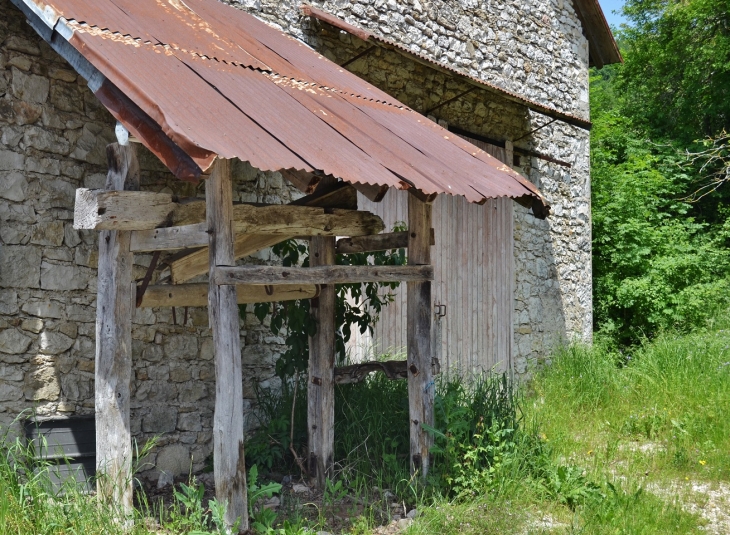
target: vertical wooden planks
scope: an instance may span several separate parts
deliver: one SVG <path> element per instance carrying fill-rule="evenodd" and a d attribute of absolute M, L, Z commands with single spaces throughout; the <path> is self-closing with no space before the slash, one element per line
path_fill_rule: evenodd
<path fill-rule="evenodd" d="M 427 476 L 429 468 L 429 453 L 432 442 L 432 436 L 422 428 L 423 423 L 433 426 L 433 408 L 435 387 L 433 382 L 431 340 L 432 315 L 431 282 L 407 282 L 407 322 L 408 382 L 409 401 L 411 470 L 412 475 L 419 472 L 423 479 Z M 408 198 L 408 215 L 409 237 L 408 265 L 430 265 L 430 233 L 432 218 L 432 206 L 419 200 L 411 194 Z"/>
<path fill-rule="evenodd" d="M 317 332 L 309 340 L 308 389 L 308 409 L 309 471 L 313 481 L 321 491 L 325 488 L 326 478 L 333 478 L 334 458 L 334 376 L 335 354 L 335 285 L 322 285 L 319 297 L 312 301 L 312 312 L 317 321 Z M 335 237 L 314 236 L 310 241 L 310 266 L 335 265 Z"/>
<path fill-rule="evenodd" d="M 217 501 L 227 503 L 225 522 L 230 527 L 240 518 L 239 532 L 248 531 L 247 489 L 244 450 L 242 377 L 239 316 L 235 286 L 219 286 L 210 284 L 208 293 L 209 321 L 212 330 L 215 356 L 216 391 L 213 430 L 214 454 L 214 473 Z M 206 213 L 209 237 L 209 269 L 211 273 L 219 266 L 235 266 L 233 247 L 234 233 L 232 225 L 232 188 L 230 160 L 218 159 L 206 186 Z"/>
<path fill-rule="evenodd" d="M 130 427 L 130 392 L 132 349 L 131 337 L 133 304 L 133 255 L 130 250 L 131 233 L 127 231 L 101 231 L 99 237 L 95 371 L 96 462 L 97 474 L 97 490 L 99 498 L 113 505 L 125 517 L 132 515 L 132 449 Z M 107 146 L 108 171 L 106 190 L 137 189 L 139 184 L 138 167 L 135 151 L 131 145 L 123 146 L 116 143 Z"/>

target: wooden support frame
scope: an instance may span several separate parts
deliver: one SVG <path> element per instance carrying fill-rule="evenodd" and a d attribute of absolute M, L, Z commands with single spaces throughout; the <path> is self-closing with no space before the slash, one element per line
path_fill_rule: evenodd
<path fill-rule="evenodd" d="M 133 255 L 130 249 L 130 231 L 102 231 L 99 236 L 99 248 L 96 331 L 95 376 L 96 461 L 97 477 L 97 492 L 100 499 L 113 505 L 124 518 L 132 515 L 132 447 L 130 425 L 130 411 L 132 355 L 132 314 L 134 307 Z M 138 189 L 139 185 L 139 169 L 134 148 L 115 143 L 107 146 L 108 173 L 106 186 L 108 190 Z"/>
<path fill-rule="evenodd" d="M 309 340 L 308 387 L 308 434 L 309 456 L 308 469 L 313 483 L 321 490 L 325 488 L 326 480 L 333 477 L 334 461 L 334 374 L 335 352 L 335 304 L 336 294 L 334 282 L 321 286 L 320 296 L 311 304 L 311 310 L 317 322 L 317 331 Z M 330 269 L 335 264 L 335 237 L 313 237 L 310 242 L 310 267 L 301 269 Z"/>
<path fill-rule="evenodd" d="M 320 187 L 313 193 L 290 203 L 297 206 L 314 206 L 322 208 L 335 208 L 357 210 L 357 192 L 350 184 L 338 183 L 324 188 Z M 175 284 L 180 284 L 208 271 L 208 254 L 206 250 L 202 249 L 175 260 L 169 264 L 171 277 L 171 281 Z M 234 255 L 236 259 L 244 257 L 288 239 L 296 237 L 296 234 L 275 236 L 250 234 L 236 237 L 234 241 Z"/>
<path fill-rule="evenodd" d="M 229 528 L 240 518 L 239 531 L 245 533 L 248 529 L 247 490 L 244 451 L 243 401 L 239 314 L 235 287 L 210 284 L 208 296 L 209 320 L 213 335 L 215 362 L 216 388 L 213 433 L 214 474 L 217 500 L 227 504 L 225 521 Z M 235 262 L 233 246 L 232 203 L 232 186 L 229 160 L 218 159 L 214 164 L 213 172 L 206 184 L 206 209 L 209 237 L 209 268 L 212 273 L 218 266 L 232 266 Z"/>
<path fill-rule="evenodd" d="M 211 283 L 215 285 L 225 285 L 248 284 L 260 285 L 293 284 L 342 284 L 372 282 L 416 281 L 429 281 L 433 279 L 433 267 L 429 265 L 385 266 L 353 266 L 316 265 L 307 268 L 299 267 L 256 266 L 217 267 L 211 274 Z M 310 266 L 312 254 L 310 249 Z"/>
<path fill-rule="evenodd" d="M 427 478 L 430 465 L 429 453 L 433 440 L 432 436 L 424 429 L 423 424 L 433 426 L 434 422 L 433 406 L 435 386 L 433 381 L 431 336 L 432 322 L 432 309 L 431 281 L 407 282 L 407 348 L 410 434 L 410 468 L 412 474 L 419 473 L 422 478 Z M 423 202 L 414 195 L 408 195 L 409 248 L 408 261 L 409 266 L 425 266 L 430 264 L 430 232 L 432 220 L 432 204 Z"/>
<path fill-rule="evenodd" d="M 204 307 L 208 305 L 208 283 L 194 283 L 190 284 L 172 285 L 166 284 L 147 286 L 139 307 Z M 301 299 L 312 299 L 318 297 L 320 292 L 320 287 L 316 285 L 294 285 L 290 284 L 273 286 L 255 285 L 242 285 L 235 285 L 238 304 L 245 304 L 269 302 L 276 302 Z"/>

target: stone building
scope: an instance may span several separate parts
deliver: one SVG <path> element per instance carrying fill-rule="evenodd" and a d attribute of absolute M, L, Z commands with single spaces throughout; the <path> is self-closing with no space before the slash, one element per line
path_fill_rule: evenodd
<path fill-rule="evenodd" d="M 545 356 L 553 344 L 572 338 L 590 340 L 592 328 L 588 78 L 588 68 L 621 60 L 596 0 L 489 0 L 316 2 L 316 7 L 354 27 L 303 13 L 299 2 L 248 0 L 232 3 L 298 39 L 409 106 L 460 133 L 504 149 L 504 157 L 540 189 L 552 206 L 548 219 L 536 219 L 529 209 L 513 203 L 514 289 L 512 364 L 517 373 L 526 373 L 529 361 Z M 0 0 L 0 370 L 0 426 L 7 426 L 25 409 L 51 418 L 94 413 L 94 351 L 97 233 L 73 230 L 73 209 L 76 188 L 103 188 L 106 170 L 105 146 L 114 140 L 114 119 L 89 90 L 86 82 L 26 23 L 25 16 L 8 0 Z M 163 433 L 153 458 L 159 470 L 174 472 L 201 468 L 210 454 L 213 401 L 212 345 L 206 309 L 136 309 L 133 332 L 132 432 L 138 441 Z M 255 408 L 255 385 L 277 387 L 274 364 L 284 342 L 250 314 L 241 323 L 245 408 Z M 241 161 L 234 167 L 236 202 L 286 203 L 303 194 L 277 173 L 264 173 Z M 150 153 L 140 149 L 142 188 L 185 196 L 202 195 L 202 187 L 179 181 Z M 135 278 L 143 279 L 152 256 L 135 255 Z M 275 261 L 266 250 L 245 261 L 256 263 Z M 252 415 L 248 427 L 257 425 Z"/>

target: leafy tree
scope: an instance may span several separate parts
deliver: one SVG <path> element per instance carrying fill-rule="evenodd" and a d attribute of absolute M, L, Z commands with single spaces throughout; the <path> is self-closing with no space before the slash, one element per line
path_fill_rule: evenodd
<path fill-rule="evenodd" d="M 623 12 L 632 24 L 623 26 L 619 34 L 625 60 L 621 89 L 625 97 L 625 113 L 642 124 L 652 137 L 663 137 L 673 139 L 686 146 L 699 138 L 716 135 L 724 129 L 730 129 L 730 12 L 727 0 L 627 0 Z"/>

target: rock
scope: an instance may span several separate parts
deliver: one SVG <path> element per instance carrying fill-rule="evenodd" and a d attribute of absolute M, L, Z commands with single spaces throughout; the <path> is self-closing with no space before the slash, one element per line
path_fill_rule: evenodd
<path fill-rule="evenodd" d="M 51 363 L 43 365 L 27 374 L 26 378 L 24 391 L 26 399 L 36 401 L 54 401 L 58 399 L 60 392 L 60 386 L 57 371 Z"/>
<path fill-rule="evenodd" d="M 280 498 L 276 496 L 274 496 L 265 501 L 264 506 L 263 504 L 264 509 L 275 509 L 279 507 L 280 505 Z"/>
<path fill-rule="evenodd" d="M 21 126 L 35 123 L 42 115 L 43 109 L 40 105 L 22 101 L 15 101 L 13 104 L 13 111 L 15 114 L 15 121 L 17 125 Z"/>
<path fill-rule="evenodd" d="M 15 171 L 1 175 L 0 176 L 0 197 L 17 202 L 21 202 L 25 200 L 25 193 L 28 185 L 27 181 L 22 173 Z"/>
<path fill-rule="evenodd" d="M 41 251 L 39 247 L 25 246 L 5 246 L 0 249 L 0 286 L 16 288 L 38 288 L 40 279 Z"/>
<path fill-rule="evenodd" d="M 39 223 L 33 227 L 31 235 L 31 243 L 39 245 L 61 246 L 63 242 L 64 234 L 63 222 L 59 221 L 51 221 L 53 222 Z"/>
<path fill-rule="evenodd" d="M 56 301 L 51 301 L 39 302 L 27 302 L 22 305 L 22 311 L 27 314 L 43 318 L 50 318 L 57 319 L 62 317 L 62 309 L 60 304 Z"/>
<path fill-rule="evenodd" d="M 30 337 L 26 336 L 19 331 L 11 328 L 0 331 L 0 352 L 11 354 L 22 354 L 30 347 L 32 340 Z"/>
<path fill-rule="evenodd" d="M 55 355 L 62 353 L 71 348 L 75 340 L 59 332 L 47 331 L 41 334 L 40 339 L 40 349 L 44 354 Z"/>
<path fill-rule="evenodd" d="M 49 94 L 50 82 L 47 78 L 40 76 L 31 74 L 27 74 L 13 66 L 12 70 L 12 81 L 11 86 L 13 94 L 16 98 L 27 102 L 38 103 L 43 103 L 47 101 Z"/>
<path fill-rule="evenodd" d="M 184 402 L 194 402 L 206 397 L 208 392 L 206 386 L 202 382 L 196 381 L 190 381 L 192 382 L 183 383 L 178 387 L 179 397 L 179 401 Z"/>
<path fill-rule="evenodd" d="M 22 154 L 7 150 L 0 150 L 0 170 L 24 170 L 25 166 L 25 156 Z"/>
<path fill-rule="evenodd" d="M 214 488 L 215 482 L 214 473 L 210 472 L 207 472 L 196 475 L 196 480 L 207 488 Z"/>
<path fill-rule="evenodd" d="M 37 318 L 32 318 L 30 319 L 26 319 L 21 322 L 21 330 L 28 331 L 37 334 L 41 332 L 44 326 L 44 322 Z"/>
<path fill-rule="evenodd" d="M 17 35 L 10 35 L 3 44 L 6 49 L 15 51 L 34 56 L 40 56 L 40 50 L 34 42 Z"/>
<path fill-rule="evenodd" d="M 398 520 L 396 524 L 399 530 L 406 530 L 413 522 L 413 520 L 409 518 L 406 518 Z"/>
<path fill-rule="evenodd" d="M 18 295 L 15 290 L 5 289 L 0 289 L 0 314 L 12 315 L 18 313 Z"/>
<path fill-rule="evenodd" d="M 200 413 L 198 412 L 192 412 L 186 413 L 179 414 L 177 422 L 177 428 L 182 431 L 201 431 L 202 429 Z"/>
<path fill-rule="evenodd" d="M 170 433 L 176 430 L 177 422 L 177 409 L 156 403 L 152 408 L 148 415 L 143 418 L 142 425 L 143 431 L 149 433 Z"/>
<path fill-rule="evenodd" d="M 67 155 L 70 150 L 70 144 L 66 139 L 50 131 L 37 126 L 32 126 L 27 129 L 24 135 L 24 143 L 28 146 L 44 152 L 49 152 L 61 155 Z"/>
<path fill-rule="evenodd" d="M 308 486 L 301 484 L 294 484 L 292 487 L 292 491 L 296 494 L 306 494 L 310 492 L 310 490 Z"/>
<path fill-rule="evenodd" d="M 4 402 L 13 401 L 19 401 L 23 397 L 23 393 L 22 389 L 18 386 L 0 380 L 0 401 Z"/>
<path fill-rule="evenodd" d="M 45 290 L 72 290 L 85 289 L 88 285 L 88 279 L 77 266 L 70 265 L 54 264 L 44 261 L 41 266 L 40 281 L 41 279 L 41 288 Z"/>
<path fill-rule="evenodd" d="M 409 519 L 414 519 L 419 515 L 419 511 L 417 509 L 413 509 L 409 511 L 406 516 Z"/>
<path fill-rule="evenodd" d="M 172 444 L 161 449 L 157 456 L 156 465 L 156 469 L 161 472 L 165 472 L 174 477 L 181 474 L 188 473 L 191 465 L 191 460 L 188 449 L 184 446 L 180 444 Z"/>
<path fill-rule="evenodd" d="M 161 471 L 158 480 L 157 485 L 157 489 L 161 489 L 165 487 L 174 483 L 174 476 L 164 471 Z"/>

